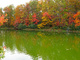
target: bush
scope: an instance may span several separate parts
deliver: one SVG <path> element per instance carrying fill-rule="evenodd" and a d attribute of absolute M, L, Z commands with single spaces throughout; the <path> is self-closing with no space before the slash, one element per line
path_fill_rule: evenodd
<path fill-rule="evenodd" d="M 55 26 L 53 27 L 51 28 L 53 29 L 59 29 L 59 27 Z"/>
<path fill-rule="evenodd" d="M 80 30 L 80 26 L 78 26 L 77 25 L 76 30 Z"/>
<path fill-rule="evenodd" d="M 37 25 L 33 24 L 31 24 L 27 27 L 30 28 L 34 29 L 37 28 Z"/>
<path fill-rule="evenodd" d="M 14 28 L 20 30 L 27 28 L 25 27 L 27 26 L 22 23 L 18 24 L 16 24 L 18 25 Z"/>

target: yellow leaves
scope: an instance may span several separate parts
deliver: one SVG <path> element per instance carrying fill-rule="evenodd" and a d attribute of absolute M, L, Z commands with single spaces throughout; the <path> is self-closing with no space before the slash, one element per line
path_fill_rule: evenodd
<path fill-rule="evenodd" d="M 43 15 L 42 19 L 42 23 L 38 25 L 38 28 L 43 28 L 43 27 L 51 24 L 52 23 L 51 18 L 51 16 L 46 12 L 44 12 Z"/>
<path fill-rule="evenodd" d="M 11 21 L 10 25 L 13 25 L 14 23 L 14 17 L 11 17 Z"/>
<path fill-rule="evenodd" d="M 74 22 L 76 23 L 80 23 L 80 20 L 76 18 Z"/>
<path fill-rule="evenodd" d="M 37 28 L 42 28 L 48 24 L 52 23 L 52 21 L 50 21 L 50 20 L 43 17 L 41 18 L 43 19 L 41 24 L 37 25 L 39 27 Z"/>
<path fill-rule="evenodd" d="M 49 20 L 50 24 L 51 23 L 53 22 Z"/>
<path fill-rule="evenodd" d="M 48 20 L 46 19 L 41 20 L 44 21 L 44 22 Z"/>
<path fill-rule="evenodd" d="M 42 23 L 37 25 L 39 29 L 45 26 L 42 25 L 44 24 Z"/>
<path fill-rule="evenodd" d="M 43 20 L 45 17 L 42 17 Z"/>

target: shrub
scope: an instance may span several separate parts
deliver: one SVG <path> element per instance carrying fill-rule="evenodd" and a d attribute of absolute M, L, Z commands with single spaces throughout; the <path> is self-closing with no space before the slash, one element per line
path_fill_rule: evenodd
<path fill-rule="evenodd" d="M 18 24 L 15 24 L 17 25 L 13 28 L 20 30 L 21 30 L 26 28 L 26 25 L 22 23 Z"/>

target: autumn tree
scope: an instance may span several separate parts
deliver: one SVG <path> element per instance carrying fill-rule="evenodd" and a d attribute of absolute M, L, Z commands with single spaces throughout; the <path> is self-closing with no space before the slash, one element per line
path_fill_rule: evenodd
<path fill-rule="evenodd" d="M 7 26 L 9 27 L 13 25 L 14 19 L 14 7 L 15 6 L 11 5 L 6 7 L 2 10 L 4 10 L 4 14 L 7 14 L 7 17 L 6 18 L 8 19 Z"/>
<path fill-rule="evenodd" d="M 38 9 L 37 8 L 38 2 L 36 1 L 32 1 L 29 3 L 30 7 L 30 11 L 32 14 L 37 13 L 38 13 Z"/>
<path fill-rule="evenodd" d="M 74 20 L 75 26 L 76 27 L 80 26 L 80 12 L 76 12 L 78 13 L 74 14 L 73 18 L 76 20 Z"/>
<path fill-rule="evenodd" d="M 31 26 L 33 27 L 38 26 L 38 28 L 52 27 L 52 28 L 56 27 L 64 29 L 65 28 L 69 28 L 67 27 L 72 28 L 73 26 L 73 29 L 75 24 L 75 28 L 76 27 L 80 26 L 79 19 L 80 19 L 79 16 L 79 12 L 78 12 L 80 9 L 80 0 L 31 0 L 29 3 L 18 5 L 15 9 L 13 5 L 12 5 L 5 7 L 2 11 L 2 8 L 0 8 L 0 18 L 4 13 L 4 15 L 6 14 L 8 15 L 4 18 L 6 18 L 9 20 L 7 21 L 5 26 L 7 25 L 8 27 L 13 26 L 17 28 L 18 28 L 22 29 L 20 27 L 26 26 L 27 27 Z"/>
<path fill-rule="evenodd" d="M 80 9 L 80 0 L 68 0 L 68 4 L 69 2 L 68 7 L 68 8 L 70 11 L 71 12 L 77 13 Z"/>
<path fill-rule="evenodd" d="M 40 20 L 42 19 L 39 17 L 42 17 L 42 12 L 41 14 L 42 10 L 41 11 L 42 6 L 41 3 L 36 0 L 33 0 L 35 1 L 31 1 L 29 4 L 30 8 L 30 15 L 34 15 L 32 14 L 36 13 L 37 19 Z"/>
<path fill-rule="evenodd" d="M 9 20 L 5 18 L 7 15 L 3 15 L 1 16 L 0 17 L 0 26 L 1 26 L 6 22 Z"/>
<path fill-rule="evenodd" d="M 44 12 L 43 15 L 42 19 L 42 23 L 40 24 L 38 24 L 38 28 L 42 28 L 46 26 L 47 27 L 51 25 L 52 25 L 52 23 L 51 16 L 46 12 Z"/>
<path fill-rule="evenodd" d="M 15 9 L 15 15 L 14 13 L 15 17 L 14 25 L 15 29 L 21 29 L 25 28 L 26 26 L 25 25 L 25 18 L 26 20 L 25 13 L 25 5 L 23 3 L 22 5 L 18 5 Z M 24 27 L 24 26 L 25 26 L 25 27 Z"/>
<path fill-rule="evenodd" d="M 2 9 L 1 7 L 0 10 L 0 16 L 3 14 Z"/>
<path fill-rule="evenodd" d="M 30 7 L 29 3 L 26 3 L 25 8 L 24 6 L 25 11 L 24 9 L 25 12 L 24 17 L 25 15 L 24 19 L 25 17 L 25 24 L 28 26 L 30 23 L 31 17 L 32 17 L 30 13 Z"/>
<path fill-rule="evenodd" d="M 21 23 L 23 23 L 25 20 L 24 21 L 25 13 L 24 9 L 25 5 L 23 3 L 22 5 L 18 5 L 15 9 L 15 15 L 14 13 L 15 17 L 15 21 L 18 19 L 16 18 L 20 18 Z"/>
<path fill-rule="evenodd" d="M 36 17 L 36 16 L 35 12 L 32 17 L 32 21 L 31 22 L 36 25 L 37 25 L 39 21 Z"/>

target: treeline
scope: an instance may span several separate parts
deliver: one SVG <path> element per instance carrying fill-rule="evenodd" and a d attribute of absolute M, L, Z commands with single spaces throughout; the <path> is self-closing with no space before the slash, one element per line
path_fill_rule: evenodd
<path fill-rule="evenodd" d="M 8 6 L 2 9 L 1 7 L 0 10 L 0 26 L 3 27 L 9 27 L 7 28 L 14 27 L 16 29 L 32 28 L 38 28 L 42 29 L 41 28 L 45 29 L 46 28 L 61 29 L 68 29 L 75 30 L 73 29 L 79 30 L 80 28 L 80 0 L 38 0 L 40 1 L 36 0 L 31 0 L 29 3 L 18 5 L 15 9 L 13 5 Z"/>

